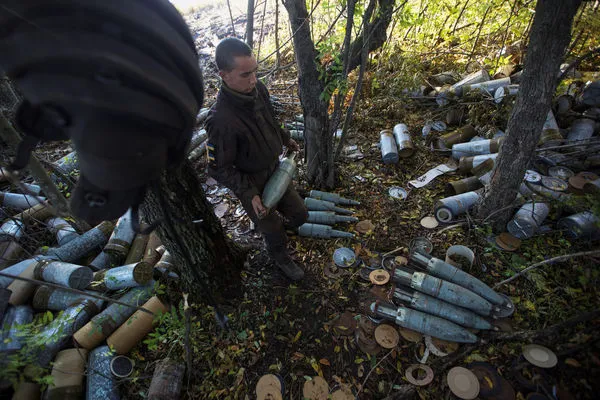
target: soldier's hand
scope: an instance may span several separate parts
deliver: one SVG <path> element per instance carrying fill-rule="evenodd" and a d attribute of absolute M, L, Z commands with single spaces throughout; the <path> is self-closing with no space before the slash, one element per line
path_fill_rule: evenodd
<path fill-rule="evenodd" d="M 255 195 L 252 199 L 252 206 L 255 213 L 258 217 L 259 219 L 263 219 L 268 213 L 268 211 L 264 206 L 260 197 L 261 196 Z"/>
<path fill-rule="evenodd" d="M 293 139 L 290 139 L 287 145 L 288 149 L 290 149 L 290 151 L 296 152 L 300 151 L 300 147 L 297 142 Z"/>

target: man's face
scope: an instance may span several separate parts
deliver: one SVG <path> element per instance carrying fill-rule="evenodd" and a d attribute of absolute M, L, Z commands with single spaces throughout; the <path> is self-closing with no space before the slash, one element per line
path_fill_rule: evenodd
<path fill-rule="evenodd" d="M 250 93 L 255 87 L 257 79 L 256 78 L 256 72 L 258 68 L 257 62 L 254 56 L 239 56 L 234 58 L 235 67 L 230 71 L 218 71 L 221 77 L 228 87 L 238 92 L 246 94 Z"/>

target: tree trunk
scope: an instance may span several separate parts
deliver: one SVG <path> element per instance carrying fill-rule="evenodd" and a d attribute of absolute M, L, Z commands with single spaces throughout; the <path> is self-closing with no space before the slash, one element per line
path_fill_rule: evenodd
<path fill-rule="evenodd" d="M 378 10 L 374 13 L 376 16 L 372 23 L 370 23 L 367 36 L 368 52 L 374 51 L 380 48 L 387 40 L 387 30 L 392 19 L 394 8 L 395 0 L 371 0 L 369 7 L 371 7 L 373 2 L 378 1 Z M 351 47 L 351 56 L 349 66 L 349 71 L 355 70 L 354 69 L 361 64 L 361 53 L 363 46 L 363 34 L 354 41 Z"/>
<path fill-rule="evenodd" d="M 529 47 L 525 60 L 522 82 L 507 128 L 507 137 L 503 144 L 489 188 L 477 211 L 479 217 L 484 217 L 493 211 L 507 208 L 505 212 L 498 212 L 492 220 L 495 230 L 503 230 L 511 214 L 509 206 L 515 198 L 528 165 L 534 154 L 556 87 L 559 68 L 571 36 L 571 26 L 581 0 L 538 0 L 529 42 Z"/>
<path fill-rule="evenodd" d="M 254 8 L 255 4 L 254 0 L 248 0 L 247 14 L 246 37 L 246 41 L 249 47 L 253 48 L 253 42 L 254 20 Z"/>
<path fill-rule="evenodd" d="M 183 288 L 194 301 L 208 300 L 203 290 L 208 287 L 219 302 L 231 295 L 240 287 L 240 273 L 245 257 L 244 251 L 226 237 L 219 220 L 214 214 L 212 205 L 208 201 L 194 170 L 188 162 L 184 162 L 179 168 L 168 170 L 161 179 L 160 193 L 156 193 L 156 187 L 149 191 L 142 206 L 143 215 L 148 223 L 160 222 L 157 228 L 157 232 L 162 242 L 175 259 L 178 267 Z"/>
<path fill-rule="evenodd" d="M 327 112 L 328 104 L 320 97 L 324 90 L 323 82 L 320 80 L 316 62 L 316 51 L 310 35 L 310 29 L 307 8 L 304 0 L 284 0 L 283 3 L 288 12 L 291 28 L 294 33 L 293 40 L 299 78 L 299 96 L 304 111 L 305 123 L 305 156 L 307 164 L 308 181 L 318 187 L 333 187 L 333 167 L 329 165 L 329 161 L 332 157 L 333 145 L 332 136 L 328 134 L 328 126 L 329 122 Z"/>

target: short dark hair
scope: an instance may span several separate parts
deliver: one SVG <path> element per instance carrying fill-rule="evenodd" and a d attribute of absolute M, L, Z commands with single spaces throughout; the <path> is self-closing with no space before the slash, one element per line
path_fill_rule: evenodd
<path fill-rule="evenodd" d="M 218 69 L 224 71 L 232 71 L 235 67 L 235 63 L 234 58 L 241 56 L 252 56 L 252 49 L 244 42 L 239 39 L 232 37 L 223 40 L 217 45 L 215 57 Z"/>

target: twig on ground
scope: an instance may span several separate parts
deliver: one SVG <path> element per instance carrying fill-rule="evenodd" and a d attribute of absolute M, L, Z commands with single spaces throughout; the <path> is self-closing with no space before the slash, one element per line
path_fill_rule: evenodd
<path fill-rule="evenodd" d="M 498 288 L 498 287 L 510 282 L 517 278 L 538 267 L 547 264 L 555 262 L 559 262 L 576 257 L 589 256 L 600 254 L 600 250 L 593 250 L 591 251 L 587 251 L 575 253 L 554 257 L 550 259 L 534 264 L 524 269 L 515 275 L 505 280 L 498 283 L 494 286 L 494 289 Z"/>

